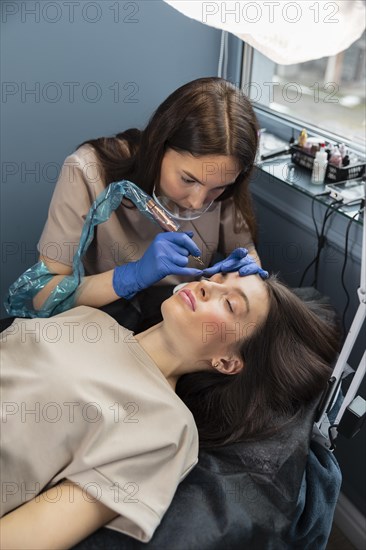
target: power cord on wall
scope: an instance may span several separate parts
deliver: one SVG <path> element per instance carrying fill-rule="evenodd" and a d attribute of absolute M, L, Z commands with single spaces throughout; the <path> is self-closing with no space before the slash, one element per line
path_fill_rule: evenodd
<path fill-rule="evenodd" d="M 325 192 L 313 196 L 312 201 L 311 210 L 312 214 L 312 218 L 314 225 L 316 233 L 317 241 L 317 251 L 315 256 L 305 269 L 300 280 L 299 287 L 302 287 L 306 275 L 311 267 L 315 264 L 314 279 L 311 286 L 317 287 L 318 271 L 320 256 L 321 252 L 324 247 L 326 243 L 326 239 L 324 234 L 325 230 L 326 223 L 330 216 L 338 210 L 342 204 L 342 200 L 334 200 L 328 205 L 324 214 L 322 226 L 320 233 L 315 219 L 314 207 L 315 205 L 315 199 L 322 196 L 326 196 L 330 194 L 330 192 Z M 333 207 L 338 204 L 337 208 L 333 208 Z"/>
<path fill-rule="evenodd" d="M 361 209 L 351 218 L 346 230 L 346 243 L 345 258 L 342 270 L 342 285 L 349 299 L 348 292 L 343 282 L 343 278 L 346 262 L 347 264 L 348 236 L 350 227 L 352 222 L 362 210 L 364 201 L 360 201 L 359 199 L 346 202 L 337 199 L 331 202 L 327 207 L 325 211 L 320 232 L 317 225 L 314 211 L 315 199 L 321 196 L 329 195 L 329 192 L 325 192 L 313 196 L 311 208 L 312 216 L 317 238 L 317 251 L 315 256 L 305 269 L 302 275 L 299 285 L 300 287 L 302 286 L 306 275 L 310 268 L 315 264 L 314 271 L 314 278 L 310 286 L 317 288 L 318 282 L 318 275 L 321 251 L 325 246 L 327 242 L 325 235 L 325 229 L 327 220 L 343 206 L 349 206 L 355 204 L 360 203 Z"/>
<path fill-rule="evenodd" d="M 365 201 L 361 199 L 360 204 L 360 209 L 351 217 L 349 221 L 346 229 L 345 242 L 344 261 L 342 266 L 341 275 L 341 280 L 342 286 L 346 294 L 346 304 L 342 316 L 342 320 L 343 334 L 346 334 L 346 313 L 348 309 L 350 302 L 350 296 L 345 284 L 345 272 L 348 259 L 348 252 L 349 234 L 352 223 L 355 219 L 364 209 L 365 205 Z M 364 218 L 364 224 L 366 221 Z"/>
<path fill-rule="evenodd" d="M 335 200 L 327 206 L 324 216 L 321 230 L 320 235 L 317 228 L 314 212 L 314 210 L 312 207 L 312 213 L 314 224 L 316 228 L 317 235 L 318 241 L 318 246 L 317 253 L 315 259 L 314 279 L 311 285 L 317 289 L 318 281 L 318 273 L 319 269 L 320 255 L 322 250 L 325 246 L 327 242 L 325 235 L 325 229 L 326 223 L 331 216 L 336 212 L 337 212 L 342 205 L 342 201 L 338 200 Z"/>

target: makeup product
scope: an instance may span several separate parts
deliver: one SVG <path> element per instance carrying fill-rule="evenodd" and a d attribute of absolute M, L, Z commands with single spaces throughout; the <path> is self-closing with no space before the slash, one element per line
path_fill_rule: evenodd
<path fill-rule="evenodd" d="M 164 231 L 168 231 L 177 232 L 180 227 L 173 219 L 169 218 L 162 208 L 161 208 L 155 203 L 153 199 L 151 199 L 147 202 L 146 207 L 149 211 L 156 221 Z M 204 266 L 204 262 L 202 260 L 199 256 L 191 256 L 199 263 Z"/>
<path fill-rule="evenodd" d="M 320 144 L 326 142 L 323 140 L 325 139 L 320 136 L 311 136 L 313 137 L 308 137 L 304 146 L 304 148 L 306 152 L 315 156 L 316 152 L 320 151 Z"/>
<path fill-rule="evenodd" d="M 335 166 L 340 167 L 342 166 L 342 157 L 338 147 L 336 146 L 335 146 L 332 152 L 329 162 Z"/>
<path fill-rule="evenodd" d="M 339 146 L 339 150 L 341 154 L 342 158 L 342 159 L 346 156 L 347 152 L 347 149 L 344 143 L 341 143 Z"/>
<path fill-rule="evenodd" d="M 349 160 L 351 165 L 358 164 L 360 162 L 361 162 L 357 155 L 355 153 L 351 153 L 351 151 L 348 156 L 349 156 Z"/>
<path fill-rule="evenodd" d="M 305 146 L 306 140 L 307 142 L 308 136 L 306 130 L 307 129 L 302 129 L 302 130 L 299 137 L 298 142 L 299 146 L 304 148 Z"/>
<path fill-rule="evenodd" d="M 326 168 L 328 163 L 327 158 L 327 154 L 325 150 L 325 143 L 322 143 L 321 146 L 320 151 L 317 152 L 314 161 L 313 171 L 312 173 L 311 182 L 314 184 L 320 185 L 324 183 Z"/>
<path fill-rule="evenodd" d="M 350 159 L 348 155 L 346 154 L 342 160 L 342 166 L 345 167 L 349 166 L 350 162 Z"/>

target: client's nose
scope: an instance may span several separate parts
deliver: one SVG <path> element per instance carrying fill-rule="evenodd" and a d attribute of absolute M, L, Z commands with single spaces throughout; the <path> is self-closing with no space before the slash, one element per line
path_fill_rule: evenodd
<path fill-rule="evenodd" d="M 196 291 L 198 294 L 198 299 L 206 301 L 215 296 L 220 294 L 223 290 L 223 285 L 212 280 L 203 280 L 198 283 L 198 291 Z"/>
<path fill-rule="evenodd" d="M 209 299 L 210 293 L 208 286 L 207 281 L 200 281 L 198 284 L 198 296 L 200 300 L 206 301 Z"/>

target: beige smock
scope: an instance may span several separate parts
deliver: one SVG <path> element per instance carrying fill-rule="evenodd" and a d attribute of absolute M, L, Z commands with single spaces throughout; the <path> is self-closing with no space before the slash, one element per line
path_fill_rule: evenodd
<path fill-rule="evenodd" d="M 50 259 L 71 266 L 73 257 L 79 243 L 83 224 L 91 204 L 105 188 L 100 164 L 93 147 L 87 144 L 82 146 L 65 159 L 51 202 L 47 221 L 38 244 L 40 254 Z M 140 259 L 153 240 L 161 231 L 160 227 L 149 220 L 136 208 L 131 208 L 121 205 L 111 216 L 109 220 L 97 226 L 94 239 L 83 260 L 87 276 L 114 269 L 118 265 Z M 210 265 L 214 252 L 219 251 L 225 256 L 238 247 L 254 248 L 249 228 L 245 227 L 241 233 L 234 233 L 234 204 L 232 198 L 218 203 L 214 211 L 206 213 L 196 220 L 181 223 L 180 231 L 194 231 L 193 239 L 202 251 L 201 256 L 206 267 Z M 163 279 L 159 284 L 176 284 L 193 278 L 172 275 Z M 188 266 L 202 268 L 191 256 Z"/>
<path fill-rule="evenodd" d="M 178 485 L 198 461 L 198 432 L 191 412 L 173 390 L 158 367 L 133 337 L 133 333 L 121 326 L 106 313 L 86 306 L 81 306 L 48 319 L 17 319 L 1 336 L 1 516 L 65 478 L 79 485 L 88 499 L 96 498 L 120 515 L 106 526 L 145 542 L 149 541 L 171 502 Z"/>

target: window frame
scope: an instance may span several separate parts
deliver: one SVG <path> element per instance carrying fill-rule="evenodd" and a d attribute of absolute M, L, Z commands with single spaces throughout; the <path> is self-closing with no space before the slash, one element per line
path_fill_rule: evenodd
<path fill-rule="evenodd" d="M 265 128 L 269 132 L 288 142 L 292 135 L 292 130 L 295 130 L 295 140 L 297 137 L 296 132 L 299 133 L 305 127 L 309 135 L 320 135 L 325 138 L 331 144 L 344 143 L 346 147 L 358 154 L 364 159 L 366 155 L 366 145 L 357 144 L 353 143 L 350 139 L 340 135 L 301 119 L 288 115 L 284 115 L 258 103 L 252 102 L 253 107 L 259 121 L 261 128 Z M 242 67 L 240 77 L 240 87 L 243 91 L 249 86 L 252 79 L 253 68 L 254 48 L 243 42 Z"/>

